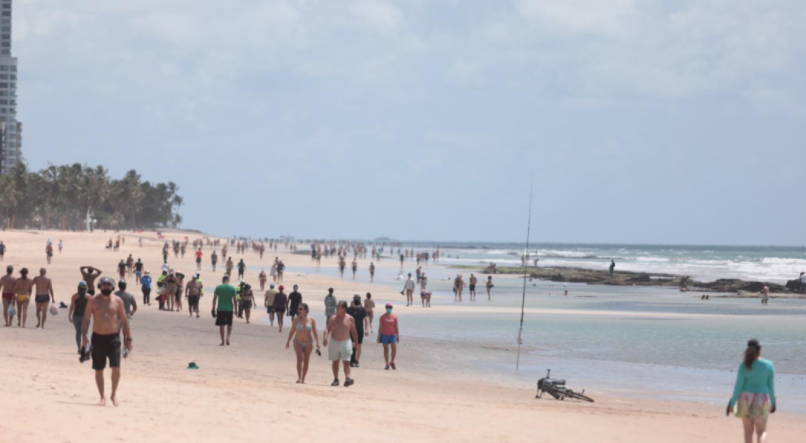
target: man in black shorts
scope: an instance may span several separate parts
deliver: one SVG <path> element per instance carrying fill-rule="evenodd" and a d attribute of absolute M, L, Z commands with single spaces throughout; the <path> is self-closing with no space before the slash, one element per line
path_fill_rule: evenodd
<path fill-rule="evenodd" d="M 110 398 L 115 407 L 119 405 L 116 395 L 120 379 L 121 347 L 120 332 L 122 327 L 124 335 L 123 345 L 127 352 L 133 350 L 133 340 L 128 319 L 126 315 L 123 301 L 117 296 L 113 294 L 115 283 L 111 278 L 103 277 L 98 285 L 101 295 L 90 299 L 87 304 L 82 322 L 82 353 L 80 361 L 87 361 L 87 348 L 90 340 L 87 334 L 91 319 L 93 326 L 91 355 L 93 362 L 92 366 L 95 373 L 95 378 L 100 397 L 99 406 L 106 405 L 103 373 L 108 359 L 112 372 L 112 392 Z"/>
<path fill-rule="evenodd" d="M 288 297 L 289 305 L 289 316 L 291 317 L 292 323 L 294 318 L 297 314 L 298 308 L 302 302 L 302 294 L 298 292 L 298 285 L 293 285 L 293 292 L 290 293 Z"/>
<path fill-rule="evenodd" d="M 361 347 L 365 336 L 368 336 L 369 327 L 366 309 L 361 305 L 361 296 L 356 294 L 353 299 L 353 303 L 347 310 L 347 314 L 353 317 L 356 329 L 358 341 L 357 343 L 353 342 L 353 347 L 350 366 L 358 368 L 361 354 Z"/>
<path fill-rule="evenodd" d="M 216 287 L 214 292 L 212 313 L 216 320 L 216 324 L 220 329 L 221 342 L 220 346 L 230 345 L 230 338 L 232 330 L 233 320 L 233 313 L 237 304 L 236 289 L 229 284 L 229 277 L 225 275 L 222 279 L 222 284 Z M 225 327 L 226 329 L 226 339 L 225 336 Z"/>

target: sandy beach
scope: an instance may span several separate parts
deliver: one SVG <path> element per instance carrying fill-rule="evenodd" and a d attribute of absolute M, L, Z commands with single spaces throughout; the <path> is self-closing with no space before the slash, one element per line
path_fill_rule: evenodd
<path fill-rule="evenodd" d="M 512 387 L 482 373 L 474 374 L 449 365 L 435 365 L 428 356 L 435 352 L 455 353 L 458 359 L 474 352 L 460 347 L 442 349 L 431 340 L 407 338 L 405 324 L 406 315 L 433 315 L 433 310 L 397 311 L 403 325 L 397 371 L 384 371 L 382 349 L 371 340 L 365 343 L 361 369 L 354 369 L 354 387 L 329 387 L 332 377 L 326 357 L 312 356 L 308 385 L 296 385 L 294 352 L 284 348 L 287 335 L 257 319 L 248 325 L 236 319 L 231 346 L 222 348 L 210 314 L 212 287 L 220 281 L 223 265 L 214 274 L 209 268 L 209 248 L 205 248 L 203 277 L 207 290 L 201 304 L 202 318 L 189 318 L 188 313 L 159 312 L 156 303 L 139 309 L 131 324 L 136 348 L 123 364 L 119 398 L 122 406 L 100 408 L 90 363 L 79 364 L 74 346 L 73 329 L 64 310 L 57 316 L 48 318 L 46 330 L 36 329 L 35 306 L 29 308 L 28 328 L 0 328 L 0 375 L 3 381 L 0 441 L 16 442 L 177 441 L 311 441 L 338 438 L 345 441 L 648 442 L 737 442 L 743 437 L 739 420 L 724 416 L 724 406 L 598 394 L 594 404 L 534 398 L 534 384 Z M 137 234 L 126 234 L 126 243 L 117 253 L 103 249 L 112 233 L 72 233 L 37 231 L 7 231 L 0 238 L 9 246 L 3 265 L 26 266 L 34 276 L 43 265 L 54 282 L 57 301 L 68 303 L 80 278 L 79 266 L 94 265 L 116 279 L 115 265 L 130 253 L 155 274 L 161 264 L 160 243 L 154 233 L 143 233 L 144 247 L 138 247 Z M 298 273 L 295 269 L 311 266 L 308 256 L 269 251 L 261 262 L 252 251 L 243 255 L 250 268 L 247 278 L 257 289 L 257 268 L 279 256 L 288 265 L 284 285 L 298 284 L 317 321 L 321 323 L 325 290 L 333 286 L 341 300 L 370 291 L 378 302 L 401 299 L 394 288 L 326 276 Z M 787 413 L 785 406 L 769 420 L 770 442 L 800 442 L 806 434 L 806 421 L 802 415 Z M 65 241 L 65 250 L 46 266 L 45 247 L 48 238 Z M 189 274 L 195 267 L 191 252 L 182 259 L 169 258 L 169 264 Z M 396 269 L 399 263 L 387 259 L 377 266 Z M 604 315 L 597 313 L 546 311 L 566 315 Z M 188 362 L 197 362 L 200 370 L 187 370 Z M 130 291 L 140 299 L 140 290 L 130 285 Z M 451 307 L 452 312 L 461 314 L 464 307 Z M 168 238 L 183 238 L 185 234 L 169 234 Z"/>

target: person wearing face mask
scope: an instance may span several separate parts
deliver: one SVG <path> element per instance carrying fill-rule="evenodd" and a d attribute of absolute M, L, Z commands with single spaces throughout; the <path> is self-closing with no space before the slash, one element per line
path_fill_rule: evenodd
<path fill-rule="evenodd" d="M 122 328 L 124 336 L 123 345 L 127 351 L 133 351 L 133 339 L 131 335 L 130 326 L 125 310 L 123 301 L 117 296 L 112 293 L 115 287 L 115 281 L 108 277 L 102 277 L 99 283 L 98 288 L 101 294 L 92 298 L 88 302 L 82 322 L 82 350 L 87 349 L 87 344 L 92 343 L 91 354 L 96 383 L 100 396 L 99 406 L 106 406 L 104 379 L 103 375 L 108 359 L 112 372 L 112 390 L 110 399 L 115 406 L 119 405 L 117 397 L 117 390 L 121 375 L 120 367 L 121 359 L 121 344 L 120 333 Z M 91 319 L 93 324 L 91 341 L 87 336 Z"/>
<path fill-rule="evenodd" d="M 386 313 L 381 316 L 379 320 L 379 329 L 377 342 L 383 344 L 384 350 L 384 356 L 386 364 L 385 370 L 391 369 L 396 370 L 395 360 L 396 356 L 396 348 L 400 338 L 398 320 L 397 315 L 392 313 L 394 306 L 390 303 L 386 303 Z M 391 360 L 389 352 L 391 346 Z"/>
<path fill-rule="evenodd" d="M 75 331 L 75 338 L 79 355 L 81 352 L 81 332 L 82 322 L 88 301 L 90 297 L 88 293 L 88 284 L 83 280 L 78 283 L 77 293 L 73 294 L 71 299 L 71 303 L 68 314 L 68 321 L 73 324 Z"/>

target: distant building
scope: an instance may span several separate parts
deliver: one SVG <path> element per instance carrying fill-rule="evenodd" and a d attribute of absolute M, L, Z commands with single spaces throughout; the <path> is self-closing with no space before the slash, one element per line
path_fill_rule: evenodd
<path fill-rule="evenodd" d="M 0 0 L 0 172 L 6 173 L 22 159 L 22 125 L 17 119 L 17 87 L 18 63 L 17 58 L 11 55 L 12 43 L 12 0 Z"/>

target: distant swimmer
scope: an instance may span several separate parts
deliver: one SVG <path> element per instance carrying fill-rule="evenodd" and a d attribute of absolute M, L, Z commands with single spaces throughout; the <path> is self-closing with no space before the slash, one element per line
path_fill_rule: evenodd
<path fill-rule="evenodd" d="M 106 400 L 103 373 L 108 361 L 112 371 L 112 392 L 110 398 L 114 405 L 118 407 L 117 392 L 120 379 L 121 349 L 120 333 L 122 328 L 124 337 L 123 346 L 127 351 L 133 351 L 133 340 L 123 301 L 112 293 L 116 284 L 111 278 L 105 277 L 100 280 L 99 287 L 101 295 L 90 299 L 87 304 L 82 322 L 82 346 L 83 352 L 91 352 L 96 383 L 100 396 L 99 406 L 106 406 Z M 88 337 L 90 321 L 92 321 L 92 339 Z M 92 347 L 88 348 L 90 342 Z"/>
<path fill-rule="evenodd" d="M 615 262 L 611 258 L 611 263 L 609 268 L 609 272 L 611 277 L 613 276 L 614 270 L 616 266 Z"/>
<path fill-rule="evenodd" d="M 762 300 L 761 303 L 765 305 L 768 304 L 770 297 L 770 292 L 768 286 L 765 285 L 762 290 L 761 292 L 762 296 Z"/>
<path fill-rule="evenodd" d="M 37 317 L 37 328 L 44 328 L 48 312 L 48 308 L 51 302 L 55 304 L 55 299 L 53 287 L 51 279 L 46 277 L 46 268 L 40 268 L 40 275 L 33 279 L 33 284 L 35 288 L 35 298 Z"/>

